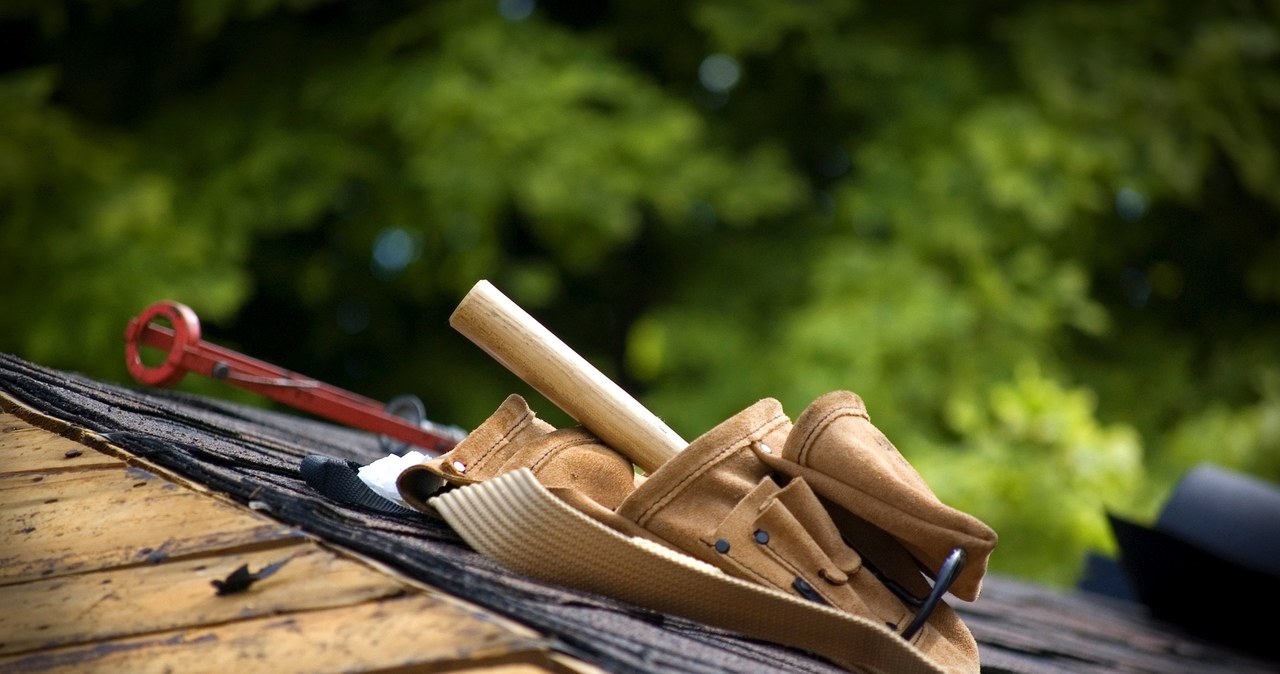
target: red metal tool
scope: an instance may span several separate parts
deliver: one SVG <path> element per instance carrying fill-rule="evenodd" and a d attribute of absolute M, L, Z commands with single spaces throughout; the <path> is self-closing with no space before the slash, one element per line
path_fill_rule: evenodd
<path fill-rule="evenodd" d="M 260 394 L 285 404 L 340 423 L 381 434 L 384 448 L 388 447 L 391 438 L 434 454 L 445 453 L 466 435 L 460 428 L 439 426 L 425 420 L 420 402 L 411 397 L 401 397 L 385 406 L 372 399 L 341 389 L 233 351 L 202 341 L 198 317 L 188 306 L 172 301 L 161 301 L 151 305 L 130 321 L 125 331 L 127 368 L 139 383 L 164 387 L 174 386 L 189 372 L 207 376 Z M 143 363 L 139 349 L 142 345 L 166 352 L 164 362 L 152 368 Z M 172 329 L 156 324 L 157 319 L 167 319 Z M 398 416 L 391 411 L 398 410 L 407 416 Z"/>

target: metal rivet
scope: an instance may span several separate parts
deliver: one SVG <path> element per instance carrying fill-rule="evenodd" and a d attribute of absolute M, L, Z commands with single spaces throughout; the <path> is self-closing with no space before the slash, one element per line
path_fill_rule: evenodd
<path fill-rule="evenodd" d="M 791 585 L 799 594 L 805 598 L 820 604 L 830 605 L 807 581 L 800 577 L 796 577 Z"/>
<path fill-rule="evenodd" d="M 772 454 L 772 450 L 770 446 L 762 442 L 758 442 L 758 444 L 760 451 L 766 454 Z"/>
<path fill-rule="evenodd" d="M 757 543 L 762 544 L 767 544 L 769 541 L 769 535 L 767 531 L 761 530 L 756 530 L 754 533 L 754 538 Z"/>
<path fill-rule="evenodd" d="M 453 461 L 452 466 L 457 472 L 461 473 L 465 473 L 466 469 L 466 465 L 461 461 Z"/>
<path fill-rule="evenodd" d="M 718 552 L 723 554 L 728 552 L 730 548 L 730 545 L 728 541 L 723 539 L 718 539 L 715 544 L 715 548 Z"/>

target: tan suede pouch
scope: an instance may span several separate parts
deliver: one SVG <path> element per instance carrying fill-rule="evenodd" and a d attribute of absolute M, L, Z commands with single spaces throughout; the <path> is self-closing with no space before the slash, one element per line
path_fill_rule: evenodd
<path fill-rule="evenodd" d="M 635 475 L 632 463 L 616 451 L 604 445 L 592 434 L 580 427 L 556 429 L 536 416 L 522 396 L 513 394 L 506 399 L 494 413 L 449 452 L 403 471 L 397 479 L 397 486 L 402 498 L 419 510 L 434 514 L 428 500 L 446 486 L 462 486 L 483 481 L 517 468 L 527 467 L 543 485 L 551 489 L 572 491 L 612 510 L 633 490 Z"/>
<path fill-rule="evenodd" d="M 862 399 L 850 391 L 834 391 L 818 398 L 801 414 L 780 452 L 760 453 L 760 459 L 784 475 L 804 478 L 818 495 L 893 537 L 916 559 L 920 567 L 932 577 L 955 547 L 963 548 L 968 558 L 965 567 L 950 589 L 957 597 L 970 601 L 977 599 L 990 555 L 998 540 L 995 532 L 980 520 L 942 503 L 919 474 L 871 422 Z M 857 539 L 855 531 L 846 538 Z"/>
<path fill-rule="evenodd" d="M 824 505 L 803 477 L 780 476 L 762 459 L 796 433 L 777 400 L 765 398 L 700 437 L 658 469 L 619 506 L 616 513 L 690 555 L 733 575 L 875 620 L 899 631 L 911 620 L 915 613 L 862 564 L 862 556 L 847 545 Z M 937 662 L 958 666 L 960 670 L 977 670 L 978 657 L 976 643 L 957 615 L 943 602 L 911 640 Z"/>
<path fill-rule="evenodd" d="M 870 422 L 860 397 L 839 390 L 816 399 L 793 424 L 775 399 L 764 399 L 717 425 L 645 478 L 637 478 L 631 462 L 581 427 L 556 430 L 535 416 L 521 396 L 513 395 L 448 454 L 403 471 L 397 484 L 404 499 L 422 511 L 434 512 L 427 500 L 443 488 L 479 482 L 518 468 L 529 468 L 539 482 L 578 511 L 622 533 L 655 541 L 712 565 L 733 576 L 868 618 L 901 632 L 916 612 L 884 584 L 886 579 L 920 598 L 932 589 L 922 573 L 932 575 L 955 546 L 965 548 L 970 561 L 952 587 L 961 598 L 976 597 L 996 535 L 983 523 L 940 502 L 917 472 Z M 973 672 L 980 668 L 976 642 L 953 608 L 940 601 L 910 642 L 947 670 Z"/>
<path fill-rule="evenodd" d="M 767 398 L 723 422 L 703 435 L 656 470 L 617 509 L 618 514 L 682 549 L 692 547 L 686 553 L 714 564 L 717 555 L 708 545 L 686 546 L 685 541 L 699 541 L 713 536 L 716 528 L 749 492 L 773 471 L 755 457 L 749 446 L 754 442 L 783 443 L 792 424 L 776 401 Z"/>

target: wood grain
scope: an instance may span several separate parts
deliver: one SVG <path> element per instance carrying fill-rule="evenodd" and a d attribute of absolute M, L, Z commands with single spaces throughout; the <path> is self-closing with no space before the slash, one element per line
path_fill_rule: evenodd
<path fill-rule="evenodd" d="M 450 317 L 450 324 L 519 377 L 608 444 L 646 471 L 654 471 L 688 444 L 662 421 L 487 281 L 481 280 L 469 291 Z"/>
<path fill-rule="evenodd" d="M 553 651 L 536 632 L 344 551 L 324 545 L 301 532 L 195 486 L 166 479 L 9 414 L 0 414 L 0 672 L 376 672 L 383 674 L 414 671 L 589 672 L 595 668 Z M 212 580 L 223 580 L 244 564 L 252 573 L 284 559 L 279 570 L 238 593 L 218 596 Z"/>
<path fill-rule="evenodd" d="M 0 457 L 0 472 L 8 474 L 28 472 L 41 472 L 104 467 L 123 467 L 125 462 L 90 449 L 75 441 L 52 434 L 42 429 L 34 427 L 10 413 L 0 413 L 0 434 L 4 439 L 4 450 Z"/>
<path fill-rule="evenodd" d="M 135 467 L 34 475 L 26 473 L 0 476 L 0 532 L 5 544 L 0 550 L 0 585 L 134 564 L 154 563 L 178 557 L 222 549 L 249 549 L 273 546 L 303 536 L 295 529 L 250 511 L 188 490 Z"/>
<path fill-rule="evenodd" d="M 116 569 L 0 587 L 0 656 L 76 643 L 105 640 L 289 612 L 341 606 L 404 593 L 405 585 L 388 576 L 307 543 L 253 553 L 218 555 L 177 562 Z M 288 560 L 279 570 L 239 593 L 219 596 L 211 581 L 224 578 L 246 563 L 252 573 L 280 560 Z"/>
<path fill-rule="evenodd" d="M 488 665 L 546 662 L 544 641 L 520 636 L 459 610 L 456 606 L 424 593 L 408 597 L 363 603 L 354 606 L 258 618 L 156 633 L 136 638 L 86 644 L 23 655 L 0 658 L 0 674 L 73 672 L 80 674 L 128 672 L 132 674 L 266 672 L 273 674 L 323 674 L 343 672 L 419 672 L 484 668 Z"/>

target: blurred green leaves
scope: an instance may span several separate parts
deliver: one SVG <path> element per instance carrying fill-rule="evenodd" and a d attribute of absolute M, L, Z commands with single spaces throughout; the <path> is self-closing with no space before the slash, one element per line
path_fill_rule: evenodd
<path fill-rule="evenodd" d="M 1182 471 L 1207 459 L 1280 481 L 1280 238 L 1275 225 L 1280 207 L 1280 21 L 1270 5 L 1136 2 L 1009 3 L 675 2 L 349 4 L 315 0 L 10 3 L 0 17 L 10 47 L 0 81 L 0 348 L 41 363 L 124 381 L 122 333 L 128 319 L 159 298 L 195 307 L 213 340 L 383 400 L 404 392 L 424 397 L 432 419 L 472 427 L 514 390 L 529 395 L 544 418 L 572 422 L 447 327 L 447 315 L 473 283 L 487 277 L 690 439 L 763 396 L 777 397 L 792 416 L 829 389 L 851 389 L 943 499 L 990 522 L 1002 536 L 993 568 L 1054 583 L 1071 583 L 1086 549 L 1110 550 L 1105 509 L 1149 517 Z M 206 394 L 231 394 L 211 383 L 186 383 Z"/>
<path fill-rule="evenodd" d="M 1097 402 L 1092 392 L 1082 388 L 1068 389 L 1054 379 L 1045 376 L 1034 363 L 1025 362 L 1016 367 L 1012 380 L 991 387 L 984 398 L 960 391 L 947 402 L 947 421 L 971 454 L 963 456 L 927 456 L 919 469 L 938 478 L 932 483 L 944 501 L 969 503 L 971 510 L 998 513 L 987 522 L 1001 534 L 1001 544 L 1009 572 L 1065 584 L 1073 583 L 1079 572 L 1079 558 L 1056 551 L 1090 549 L 1114 553 L 1110 531 L 1096 513 L 1130 511 L 1141 501 L 1139 494 L 1143 480 L 1142 447 L 1137 433 L 1126 424 L 1104 425 L 1097 420 Z M 1015 470 L 982 470 L 989 465 L 1018 466 Z"/>

